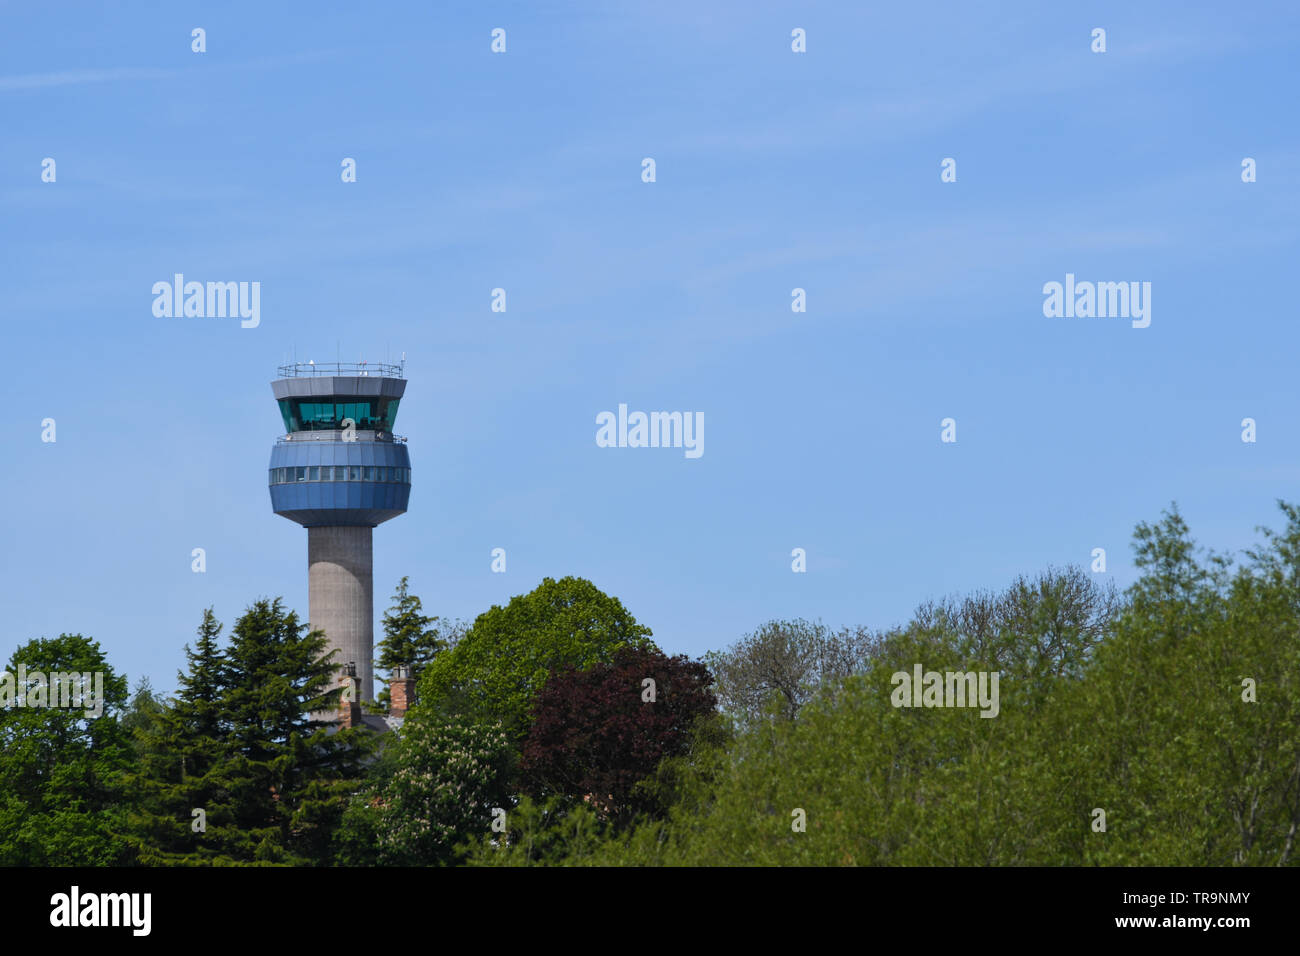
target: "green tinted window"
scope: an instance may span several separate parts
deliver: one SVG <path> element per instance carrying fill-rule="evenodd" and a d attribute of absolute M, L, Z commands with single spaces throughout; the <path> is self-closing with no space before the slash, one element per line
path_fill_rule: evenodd
<path fill-rule="evenodd" d="M 293 398 L 281 400 L 279 404 L 286 431 L 291 432 L 308 430 L 341 429 L 345 419 L 351 419 L 358 430 L 392 431 L 400 400 L 381 398 L 363 400 L 322 398 L 303 399 Z"/>

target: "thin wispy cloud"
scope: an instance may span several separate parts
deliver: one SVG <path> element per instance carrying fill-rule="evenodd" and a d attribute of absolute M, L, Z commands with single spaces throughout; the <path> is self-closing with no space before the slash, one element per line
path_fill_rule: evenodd
<path fill-rule="evenodd" d="M 107 69 L 89 70 L 69 70 L 4 77 L 0 77 L 0 92 L 5 92 L 47 88 L 60 86 L 77 85 L 141 79 L 164 79 L 176 75 L 177 71 L 157 68 L 120 67 Z"/>
<path fill-rule="evenodd" d="M 10 92 L 66 86 L 138 80 L 150 80 L 169 79 L 185 75 L 192 71 L 151 67 L 114 67 L 102 69 L 64 70 L 4 77 L 0 77 L 0 92 Z M 320 61 L 334 56 L 333 51 L 306 51 L 285 55 L 267 56 L 240 62 L 199 67 L 210 72 L 268 69 Z"/>

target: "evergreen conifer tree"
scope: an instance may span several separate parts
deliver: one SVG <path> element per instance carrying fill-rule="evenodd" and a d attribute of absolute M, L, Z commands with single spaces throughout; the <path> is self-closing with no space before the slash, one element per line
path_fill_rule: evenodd
<path fill-rule="evenodd" d="M 382 619 L 384 635 L 377 648 L 378 656 L 375 662 L 377 670 L 391 672 L 397 665 L 407 665 L 411 670 L 411 674 L 417 681 L 424 668 L 435 655 L 447 646 L 439 626 L 440 617 L 424 615 L 420 598 L 409 592 L 408 577 L 403 575 L 392 598 L 393 604 Z M 386 682 L 378 697 L 379 703 L 387 705 L 391 696 Z"/>
<path fill-rule="evenodd" d="M 305 865 L 330 862 L 330 840 L 361 771 L 361 762 L 371 740 L 362 729 L 333 730 L 329 719 L 338 706 L 340 690 L 334 686 L 335 663 L 324 656 L 328 647 L 322 630 L 308 631 L 295 612 L 285 610 L 278 599 L 257 601 L 236 623 L 223 667 L 224 681 L 220 717 L 227 723 L 229 754 L 221 779 L 228 797 L 219 824 L 224 826 L 227 812 L 231 824 L 220 834 L 228 855 L 237 860 Z"/>
<path fill-rule="evenodd" d="M 226 750 L 220 713 L 223 684 L 224 655 L 218 645 L 221 627 L 210 608 L 205 611 L 195 647 L 186 646 L 187 672 L 177 673 L 180 689 L 171 704 L 135 729 L 139 755 L 139 771 L 131 777 L 137 808 L 130 821 L 141 863 L 155 865 L 191 865 L 214 861 L 221 856 L 217 837 L 221 823 L 222 771 Z"/>
<path fill-rule="evenodd" d="M 216 646 L 220 626 L 207 611 L 194 652 L 187 648 L 188 668 L 173 706 L 160 718 L 146 743 L 140 792 L 144 811 L 135 818 L 142 863 L 315 865 L 332 859 L 331 839 L 370 745 L 369 735 L 357 729 L 336 730 L 329 719 L 338 705 L 339 688 L 333 686 L 335 664 L 324 656 L 328 645 L 321 631 L 310 631 L 277 599 L 257 601 L 237 620 L 225 651 Z"/>

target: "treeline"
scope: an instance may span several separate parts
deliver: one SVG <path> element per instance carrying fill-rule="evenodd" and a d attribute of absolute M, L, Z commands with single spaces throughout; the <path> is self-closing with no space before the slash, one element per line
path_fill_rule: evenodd
<path fill-rule="evenodd" d="M 377 652 L 380 669 L 409 668 L 416 678 L 416 702 L 394 733 L 342 729 L 312 717 L 339 707 L 323 639 L 277 601 L 258 601 L 234 624 L 228 641 L 207 611 L 174 697 L 159 701 L 145 683 L 131 696 L 96 644 L 75 634 L 30 642 L 15 652 L 8 669 L 104 671 L 105 715 L 27 707 L 0 709 L 0 864 L 235 865 L 1296 865 L 1300 807 L 1300 508 L 1282 503 L 1283 526 L 1237 560 L 1198 549 L 1176 508 L 1134 532 L 1137 581 L 1122 595 L 1079 568 L 1050 569 L 991 592 L 925 603 L 902 627 L 833 629 L 806 621 L 774 621 L 700 661 L 664 654 L 622 603 L 580 578 L 553 579 L 464 625 L 429 616 L 401 581 Z M 997 706 L 899 706 L 900 676 L 923 672 L 996 675 Z"/>

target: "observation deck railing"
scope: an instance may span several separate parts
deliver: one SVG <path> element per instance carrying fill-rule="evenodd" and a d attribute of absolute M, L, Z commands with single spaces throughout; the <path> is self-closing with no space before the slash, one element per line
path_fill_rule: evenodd
<path fill-rule="evenodd" d="M 370 376 L 390 378 L 404 378 L 404 364 L 372 363 L 367 362 L 349 363 L 324 363 L 305 362 L 280 365 L 278 371 L 279 378 L 290 378 L 319 375 L 342 376 Z"/>

